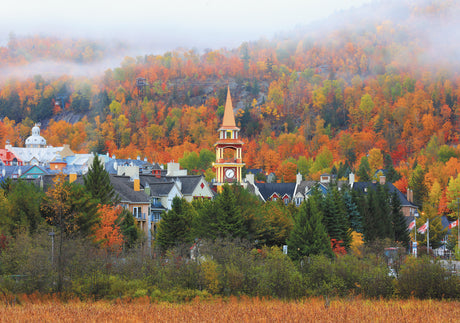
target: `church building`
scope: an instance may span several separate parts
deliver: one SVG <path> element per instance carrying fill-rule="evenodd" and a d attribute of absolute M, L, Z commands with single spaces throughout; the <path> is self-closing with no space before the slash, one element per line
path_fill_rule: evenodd
<path fill-rule="evenodd" d="M 242 147 L 244 143 L 239 138 L 239 133 L 240 129 L 236 126 L 230 92 L 230 89 L 228 88 L 223 120 L 221 127 L 218 129 L 219 139 L 215 144 L 216 152 L 216 162 L 212 164 L 216 173 L 216 178 L 215 185 L 218 192 L 221 190 L 224 183 L 242 183 L 242 169 L 244 165 L 242 158 Z"/>

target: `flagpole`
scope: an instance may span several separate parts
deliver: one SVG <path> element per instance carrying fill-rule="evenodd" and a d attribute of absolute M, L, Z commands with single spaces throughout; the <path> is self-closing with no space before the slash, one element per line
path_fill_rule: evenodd
<path fill-rule="evenodd" d="M 429 218 L 427 218 L 427 253 L 429 256 Z"/>
<path fill-rule="evenodd" d="M 457 225 L 458 229 L 458 250 L 460 253 L 460 199 L 458 198 L 457 197 L 458 211 Z"/>

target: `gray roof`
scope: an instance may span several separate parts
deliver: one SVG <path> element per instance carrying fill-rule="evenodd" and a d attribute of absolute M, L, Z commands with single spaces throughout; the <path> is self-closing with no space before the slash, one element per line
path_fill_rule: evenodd
<path fill-rule="evenodd" d="M 319 181 L 314 181 L 310 180 L 308 181 L 301 181 L 297 187 L 295 194 L 300 193 L 304 195 L 305 193 L 318 184 L 320 184 L 325 188 L 328 190 L 331 185 L 332 184 L 336 181 L 324 183 L 320 183 Z M 337 181 L 337 187 L 341 188 L 349 185 L 349 181 Z"/>
<path fill-rule="evenodd" d="M 133 166 L 137 166 L 141 169 L 145 164 L 150 164 L 147 162 L 142 160 L 132 159 L 111 159 L 105 163 L 105 170 L 111 174 L 117 174 L 117 170 L 114 167 L 114 163 L 116 162 L 118 166 L 129 166 L 132 164 Z"/>
<path fill-rule="evenodd" d="M 131 181 L 129 176 L 118 176 L 110 175 L 110 179 L 115 191 L 119 196 L 121 202 L 144 203 L 150 203 L 150 197 L 143 192 L 145 191 L 134 191 L 134 183 Z"/>
<path fill-rule="evenodd" d="M 174 186 L 176 184 L 173 182 L 158 182 L 160 183 L 155 183 L 149 184 L 151 192 L 151 196 L 167 196 Z"/>
<path fill-rule="evenodd" d="M 121 176 L 113 175 L 109 174 L 110 181 L 113 187 L 121 202 L 132 203 L 138 203 L 145 204 L 150 203 L 150 197 L 143 192 L 145 191 L 134 191 L 134 183 L 131 181 L 129 176 Z M 80 184 L 84 184 L 83 176 L 78 176 L 75 182 Z"/>
<path fill-rule="evenodd" d="M 255 183 L 255 184 L 259 190 L 259 191 L 265 200 L 267 200 L 275 193 L 276 193 L 281 197 L 282 197 L 287 194 L 290 198 L 293 198 L 295 189 L 296 183 Z"/>
<path fill-rule="evenodd" d="M 141 184 L 145 187 L 145 183 L 149 184 L 152 189 L 152 184 L 159 183 L 171 183 L 178 180 L 182 183 L 182 187 L 181 191 L 183 195 L 191 195 L 203 177 L 202 175 L 198 175 L 176 176 L 163 176 L 159 178 L 153 175 L 140 175 Z"/>

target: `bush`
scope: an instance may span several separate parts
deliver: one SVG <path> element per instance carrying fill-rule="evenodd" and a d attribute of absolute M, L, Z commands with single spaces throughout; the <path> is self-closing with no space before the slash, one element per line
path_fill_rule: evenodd
<path fill-rule="evenodd" d="M 302 277 L 292 261 L 287 255 L 283 254 L 279 247 L 274 247 L 270 248 L 266 247 L 261 251 L 266 255 L 259 265 L 254 268 L 253 275 L 256 275 L 258 283 L 255 293 L 260 296 L 272 296 L 280 298 L 296 298 L 304 295 L 304 291 L 302 287 Z"/>
<path fill-rule="evenodd" d="M 401 267 L 397 283 L 397 292 L 400 296 L 405 298 L 414 296 L 421 299 L 432 298 L 442 299 L 443 298 L 460 298 L 460 278 L 454 275 L 440 265 L 441 264 L 434 259 L 423 257 L 416 258 L 410 257 L 406 261 Z"/>

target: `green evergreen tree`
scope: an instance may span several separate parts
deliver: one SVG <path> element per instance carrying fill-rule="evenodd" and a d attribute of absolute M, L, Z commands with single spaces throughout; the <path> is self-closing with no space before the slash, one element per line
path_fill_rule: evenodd
<path fill-rule="evenodd" d="M 127 209 L 123 209 L 123 210 L 119 216 L 120 224 L 120 228 L 124 238 L 126 248 L 133 248 L 136 244 L 136 242 L 141 238 L 141 233 L 136 224 L 133 214 Z"/>
<path fill-rule="evenodd" d="M 395 170 L 391 156 L 387 153 L 385 153 L 384 156 L 384 165 L 386 172 L 386 180 L 389 182 L 393 183 L 397 181 L 401 178 L 401 175 Z"/>
<path fill-rule="evenodd" d="M 288 254 L 293 260 L 297 260 L 307 256 L 323 254 L 333 257 L 330 239 L 327 234 L 326 228 L 323 223 L 322 214 L 318 206 L 318 202 L 313 196 L 304 201 L 294 216 L 294 224 L 287 243 L 288 247 Z"/>
<path fill-rule="evenodd" d="M 343 197 L 346 209 L 347 210 L 348 220 L 350 224 L 350 228 L 354 231 L 358 232 L 359 233 L 363 233 L 363 230 L 362 217 L 357 205 L 356 204 L 353 200 L 352 195 L 349 191 L 345 191 L 343 195 Z"/>
<path fill-rule="evenodd" d="M 232 189 L 229 184 L 224 184 L 222 189 L 222 193 L 217 197 L 215 201 L 216 205 L 217 217 L 217 229 L 219 237 L 232 237 L 247 238 L 249 232 L 248 231 L 245 224 L 245 220 L 241 213 L 241 209 L 237 202 L 236 197 Z"/>
<path fill-rule="evenodd" d="M 391 209 L 393 221 L 391 222 L 393 223 L 394 237 L 395 241 L 402 242 L 404 246 L 409 246 L 410 240 L 410 236 L 408 228 L 405 217 L 401 210 L 401 202 L 399 198 L 396 189 L 391 195 Z"/>
<path fill-rule="evenodd" d="M 164 252 L 170 248 L 184 244 L 191 243 L 193 239 L 191 232 L 191 228 L 195 215 L 195 211 L 190 203 L 176 196 L 173 200 L 172 205 L 172 209 L 163 213 L 162 218 L 158 225 L 156 238 L 156 242 L 162 251 Z"/>
<path fill-rule="evenodd" d="M 342 241 L 342 246 L 348 248 L 351 242 L 351 233 L 349 229 L 350 227 L 347 215 L 346 208 L 345 204 L 337 188 L 338 187 L 333 187 L 324 198 L 321 206 L 323 215 L 323 223 L 324 223 L 330 239 L 335 239 L 338 241 Z"/>
<path fill-rule="evenodd" d="M 118 197 L 110 181 L 109 173 L 104 169 L 104 166 L 97 154 L 94 157 L 93 163 L 89 169 L 87 174 L 83 177 L 85 189 L 96 199 L 102 204 L 115 204 Z"/>
<path fill-rule="evenodd" d="M 357 174 L 358 177 L 360 182 L 367 182 L 371 181 L 370 170 L 370 166 L 368 160 L 366 156 L 363 156 L 361 159 Z"/>

